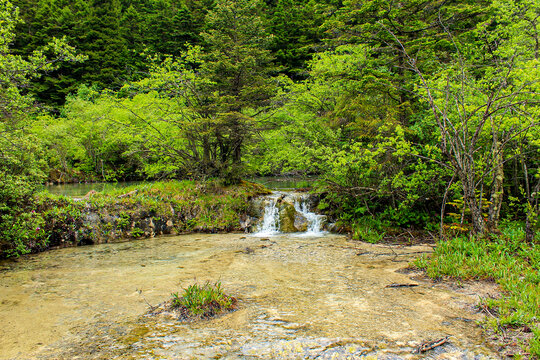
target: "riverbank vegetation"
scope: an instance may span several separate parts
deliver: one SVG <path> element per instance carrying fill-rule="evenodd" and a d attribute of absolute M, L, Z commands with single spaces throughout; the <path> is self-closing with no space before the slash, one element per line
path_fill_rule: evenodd
<path fill-rule="evenodd" d="M 13 255 L 50 246 L 52 239 L 45 229 L 66 213 L 76 221 L 81 204 L 36 193 L 39 184 L 49 182 L 177 179 L 218 180 L 225 185 L 234 185 L 251 175 L 309 174 L 318 176 L 319 209 L 356 238 L 376 241 L 400 229 L 423 231 L 436 237 L 488 249 L 502 234 L 501 224 L 523 224 L 518 241 L 530 250 L 539 243 L 540 211 L 540 5 L 535 0 L 485 1 L 302 0 L 128 1 L 95 2 L 75 1 L 0 0 L 0 224 L 3 250 Z M 210 228 L 230 229 L 230 221 L 196 218 Z M 448 252 L 473 255 L 450 246 Z M 147 194 L 158 208 L 162 200 Z M 522 251 L 512 245 L 508 251 L 518 254 Z M 90 200 L 98 208 L 100 195 Z"/>
<path fill-rule="evenodd" d="M 499 342 L 513 349 L 504 355 L 513 356 L 522 353 L 522 348 L 531 345 L 527 352 L 533 357 L 540 357 L 540 333 L 538 327 L 538 320 L 540 316 L 540 249 L 538 244 L 524 242 L 524 230 L 522 225 L 513 223 L 501 225 L 501 233 L 490 238 L 470 238 L 466 236 L 459 236 L 447 241 L 440 241 L 431 257 L 422 257 L 415 262 L 416 266 L 425 270 L 428 276 L 434 279 L 451 279 L 460 281 L 479 280 L 495 281 L 502 288 L 501 297 L 482 298 L 478 308 L 486 314 L 486 327 L 493 332 L 499 334 Z"/>
<path fill-rule="evenodd" d="M 120 241 L 127 239 L 147 238 L 165 234 L 174 234 L 192 232 L 215 232 L 245 231 L 241 219 L 248 219 L 252 212 L 249 201 L 252 197 L 268 193 L 266 189 L 259 185 L 245 182 L 231 186 L 223 186 L 219 181 L 167 181 L 135 186 L 103 193 L 91 192 L 82 198 L 69 198 L 42 192 L 29 196 L 21 207 L 12 210 L 13 220 L 0 223 L 0 258 L 40 251 L 53 247 L 60 247 Z"/>

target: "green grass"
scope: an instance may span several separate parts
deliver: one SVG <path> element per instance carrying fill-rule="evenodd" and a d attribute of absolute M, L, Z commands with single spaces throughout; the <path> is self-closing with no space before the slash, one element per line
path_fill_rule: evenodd
<path fill-rule="evenodd" d="M 532 357 L 540 358 L 540 244 L 538 237 L 536 243 L 529 244 L 524 242 L 524 230 L 518 223 L 504 226 L 502 234 L 490 239 L 477 239 L 465 237 L 457 237 L 451 240 L 439 242 L 431 257 L 424 256 L 415 261 L 416 266 L 425 270 L 428 276 L 435 279 L 446 277 L 465 280 L 491 280 L 499 284 L 502 291 L 502 297 L 498 299 L 482 299 L 482 305 L 494 310 L 498 317 L 487 319 L 487 324 L 495 330 L 508 329 L 520 329 L 532 331 L 533 335 L 530 343 L 525 345 Z"/>
<path fill-rule="evenodd" d="M 352 228 L 352 239 L 357 240 L 363 241 L 374 244 L 381 242 L 384 238 L 385 232 L 378 231 L 368 226 L 364 226 L 356 224 L 354 224 Z"/>
<path fill-rule="evenodd" d="M 234 309 L 237 301 L 234 297 L 229 296 L 224 293 L 220 281 L 213 284 L 207 282 L 203 285 L 193 284 L 184 289 L 182 295 L 175 293 L 171 293 L 171 307 L 179 309 L 186 318 L 196 317 L 203 318 L 211 317 L 217 314 L 224 312 L 229 311 Z"/>
<path fill-rule="evenodd" d="M 371 217 L 365 217 L 365 216 L 358 219 L 346 221 L 344 222 L 350 224 L 351 235 L 353 240 L 358 240 L 363 241 L 374 244 L 383 241 L 386 234 L 386 230 L 389 229 L 388 225 L 379 219 L 375 219 Z"/>

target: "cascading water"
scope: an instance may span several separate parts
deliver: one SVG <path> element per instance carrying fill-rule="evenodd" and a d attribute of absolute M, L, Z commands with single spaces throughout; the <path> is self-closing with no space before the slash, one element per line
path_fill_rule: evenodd
<path fill-rule="evenodd" d="M 277 206 L 277 202 L 279 198 L 279 194 L 278 196 L 270 196 L 265 198 L 263 217 L 262 221 L 259 226 L 256 234 L 254 235 L 261 236 L 269 236 L 274 235 L 279 233 L 280 226 L 279 211 L 279 207 Z"/>
<path fill-rule="evenodd" d="M 281 233 L 282 229 L 281 218 L 285 218 L 289 217 L 289 222 L 294 223 L 292 227 L 294 231 L 285 230 L 284 232 L 296 232 L 298 236 L 323 236 L 326 232 L 322 230 L 325 216 L 314 213 L 310 208 L 309 196 L 298 193 L 275 192 L 271 195 L 263 198 L 263 207 L 262 218 L 257 227 L 257 231 L 252 235 L 259 236 L 269 236 Z M 304 226 L 300 226 L 304 231 L 300 231 L 295 228 L 297 221 L 302 222 Z"/>
<path fill-rule="evenodd" d="M 323 221 L 326 216 L 317 214 L 311 211 L 310 210 L 309 198 L 305 196 L 301 196 L 296 198 L 294 204 L 295 210 L 307 219 L 307 231 L 298 235 L 305 236 L 320 236 L 325 233 L 322 229 Z"/>

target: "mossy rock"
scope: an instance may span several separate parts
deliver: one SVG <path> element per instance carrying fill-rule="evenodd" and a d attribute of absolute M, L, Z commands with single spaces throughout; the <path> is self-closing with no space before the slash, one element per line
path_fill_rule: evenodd
<path fill-rule="evenodd" d="M 296 210 L 293 205 L 288 203 L 284 202 L 280 204 L 279 219 L 280 217 L 280 231 L 286 233 L 291 233 L 300 231 L 295 227 Z"/>

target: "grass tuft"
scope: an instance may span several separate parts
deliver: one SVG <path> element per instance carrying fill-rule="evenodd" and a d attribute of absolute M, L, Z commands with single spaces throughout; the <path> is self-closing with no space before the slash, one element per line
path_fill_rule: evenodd
<path fill-rule="evenodd" d="M 237 301 L 235 297 L 224 294 L 220 281 L 213 284 L 207 282 L 203 285 L 195 284 L 191 285 L 184 289 L 182 295 L 177 292 L 171 294 L 171 307 L 181 312 L 181 317 L 188 318 L 208 318 L 224 312 L 230 311 L 235 309 Z"/>

